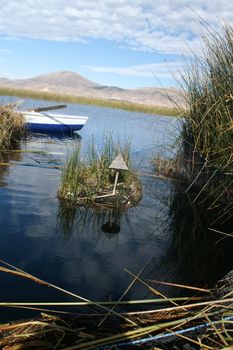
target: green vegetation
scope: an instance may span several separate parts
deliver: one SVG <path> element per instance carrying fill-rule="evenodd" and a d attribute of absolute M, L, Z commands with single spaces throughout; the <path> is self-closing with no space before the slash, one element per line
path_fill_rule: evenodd
<path fill-rule="evenodd" d="M 195 56 L 183 75 L 183 87 L 187 101 L 186 102 L 188 108 L 183 126 L 181 137 L 182 147 L 176 159 L 171 160 L 171 165 L 168 160 L 164 161 L 158 156 L 152 161 L 157 167 L 158 171 L 162 170 L 170 169 L 170 165 L 178 170 L 182 165 L 186 170 L 186 174 L 191 175 L 190 169 L 195 176 L 203 166 L 210 175 L 215 171 L 221 172 L 231 171 L 233 163 L 233 80 L 232 76 L 233 69 L 232 65 L 233 49 L 233 27 L 227 26 L 224 31 L 223 36 L 213 31 L 209 32 L 209 36 L 204 38 L 205 46 L 204 55 L 199 58 Z"/>
<path fill-rule="evenodd" d="M 185 123 L 182 135 L 183 139 L 183 155 L 181 152 L 186 173 L 190 178 L 189 193 L 191 188 L 196 189 L 196 194 L 194 201 L 202 201 L 207 210 L 215 211 L 215 220 L 211 228 L 219 230 L 217 223 L 226 222 L 230 222 L 233 214 L 233 195 L 232 180 L 233 158 L 233 75 L 232 56 L 233 58 L 233 28 L 229 26 L 225 26 L 223 34 L 219 34 L 212 29 L 209 34 L 205 39 L 206 48 L 204 53 L 204 57 L 193 61 L 191 68 L 184 79 L 188 97 L 189 113 Z M 232 230 L 227 233 L 231 234 Z"/>
<path fill-rule="evenodd" d="M 187 95 L 187 104 L 189 107 L 189 114 L 186 120 L 183 136 L 185 142 L 194 147 L 194 152 L 199 154 L 205 161 L 210 166 L 223 170 L 232 169 L 233 159 L 233 75 L 232 56 L 233 58 L 233 28 L 227 25 L 223 35 L 213 31 L 204 40 L 206 45 L 206 49 L 204 53 L 204 58 L 195 58 L 183 78 Z"/>
<path fill-rule="evenodd" d="M 0 106 L 0 150 L 3 150 L 10 149 L 19 141 L 21 136 L 22 136 L 24 129 L 24 119 L 23 115 L 20 114 L 15 112 L 11 106 Z"/>
<path fill-rule="evenodd" d="M 184 89 L 186 93 L 188 112 L 184 120 L 183 128 L 180 139 L 180 146 L 175 158 L 163 160 L 158 154 L 152 161 L 156 174 L 160 176 L 186 181 L 186 190 L 189 194 L 194 193 L 193 202 L 199 202 L 203 204 L 203 209 L 215 212 L 215 220 L 211 228 L 219 230 L 216 224 L 230 221 L 233 214 L 233 190 L 232 185 L 233 151 L 233 68 L 232 64 L 233 50 L 233 28 L 227 25 L 221 35 L 211 29 L 205 39 L 205 49 L 202 58 L 195 57 L 183 75 Z"/>
<path fill-rule="evenodd" d="M 95 105 L 99 106 L 126 110 L 135 112 L 139 112 L 151 114 L 162 115 L 176 116 L 180 114 L 180 110 L 177 108 L 173 108 L 158 106 L 135 103 L 125 101 L 111 100 L 99 99 L 90 97 L 86 97 L 70 95 L 40 91 L 26 89 L 22 89 L 8 88 L 0 87 L 0 95 L 7 96 L 15 96 L 23 98 L 30 98 L 61 102 L 71 103 L 76 104 L 80 104 Z"/>
<path fill-rule="evenodd" d="M 111 137 L 107 137 L 100 152 L 95 146 L 93 140 L 87 155 L 84 160 L 81 159 L 80 148 L 78 144 L 73 153 L 67 162 L 62 175 L 61 186 L 58 195 L 59 198 L 68 200 L 72 203 L 79 205 L 92 204 L 107 206 L 116 208 L 129 207 L 138 203 L 141 198 L 141 185 L 138 176 L 132 168 L 130 158 L 130 145 L 127 144 L 122 147 L 119 143 L 115 145 Z M 116 194 L 112 195 L 113 191 L 116 172 L 114 169 L 108 169 L 115 157 L 121 153 L 130 171 L 120 171 Z"/>

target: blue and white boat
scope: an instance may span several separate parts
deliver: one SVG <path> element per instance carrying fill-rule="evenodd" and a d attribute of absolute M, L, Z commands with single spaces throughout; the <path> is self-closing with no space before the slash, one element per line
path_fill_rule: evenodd
<path fill-rule="evenodd" d="M 88 116 L 81 116 L 62 114 L 57 114 L 45 112 L 28 111 L 20 112 L 25 116 L 26 126 L 31 132 L 40 133 L 67 133 L 79 130 L 84 126 L 88 119 Z"/>

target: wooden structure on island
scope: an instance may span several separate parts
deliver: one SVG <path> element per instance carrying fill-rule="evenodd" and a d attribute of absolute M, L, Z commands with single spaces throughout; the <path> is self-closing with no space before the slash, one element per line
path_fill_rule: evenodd
<path fill-rule="evenodd" d="M 116 193 L 116 189 L 118 181 L 119 175 L 119 171 L 127 171 L 129 170 L 128 167 L 125 162 L 123 158 L 121 152 L 112 162 L 109 167 L 109 169 L 113 169 L 116 170 L 116 174 L 114 184 L 113 193 L 111 194 L 115 195 Z"/>
<path fill-rule="evenodd" d="M 101 198 L 115 196 L 116 194 L 116 190 L 119 176 L 119 172 L 122 171 L 129 171 L 129 169 L 124 160 L 121 153 L 112 161 L 112 162 L 109 167 L 109 169 L 110 169 L 116 170 L 116 172 L 114 184 L 113 191 L 112 193 L 96 196 L 95 199 L 99 199 Z"/>

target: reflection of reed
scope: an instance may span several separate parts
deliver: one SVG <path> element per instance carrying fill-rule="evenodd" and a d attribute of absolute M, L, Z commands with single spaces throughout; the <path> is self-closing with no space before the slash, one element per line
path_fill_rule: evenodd
<path fill-rule="evenodd" d="M 166 256 L 163 262 L 167 268 L 173 270 L 174 278 L 177 283 L 182 283 L 194 286 L 204 286 L 213 284 L 231 269 L 233 268 L 232 252 L 233 244 L 233 237 L 221 235 L 220 231 L 231 235 L 232 231 L 232 221 L 227 220 L 223 221 L 220 219 L 218 207 L 209 210 L 208 202 L 200 194 L 199 201 L 194 201 L 197 195 L 196 191 L 189 191 L 189 196 L 184 192 L 188 184 L 175 183 L 174 188 L 174 192 L 171 204 L 171 214 L 172 218 L 171 225 L 173 232 L 169 248 Z"/>
<path fill-rule="evenodd" d="M 10 163 L 10 161 L 14 161 L 18 162 L 22 160 L 22 155 L 20 151 L 16 150 L 17 151 L 8 151 L 0 152 L 0 186 L 4 186 L 5 185 L 4 180 L 5 176 L 9 175 L 8 174 Z"/>
<path fill-rule="evenodd" d="M 184 141 L 180 156 L 182 158 L 180 162 L 185 170 L 186 176 L 183 178 L 187 181 L 185 190 L 189 193 L 195 203 L 202 202 L 207 209 L 215 212 L 215 221 L 230 221 L 233 214 L 233 203 L 232 198 L 233 194 L 232 179 L 232 174 L 219 167 L 210 166 L 207 161 L 196 152 L 192 146 L 187 145 Z"/>
<path fill-rule="evenodd" d="M 117 233 L 120 231 L 120 223 L 123 213 L 119 211 L 108 210 L 104 208 L 100 207 L 99 208 L 77 207 L 69 205 L 64 201 L 60 201 L 57 217 L 57 226 L 64 234 L 65 238 L 70 238 L 74 234 L 78 233 L 84 235 L 96 235 L 99 240 L 102 237 L 115 238 Z"/>

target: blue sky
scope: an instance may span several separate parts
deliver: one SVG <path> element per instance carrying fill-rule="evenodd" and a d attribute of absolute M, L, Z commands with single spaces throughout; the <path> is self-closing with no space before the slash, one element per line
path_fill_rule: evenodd
<path fill-rule="evenodd" d="M 192 0 L 188 2 L 181 0 L 74 0 L 25 0 L 21 3 L 17 0 L 0 0 L 1 11 L 0 16 L 0 76 L 15 79 L 32 77 L 46 73 L 64 70 L 74 71 L 100 84 L 118 86 L 124 88 L 132 88 L 146 86 L 175 86 L 177 81 L 172 77 L 177 75 L 192 51 L 201 54 L 203 28 L 200 24 L 201 21 L 207 22 L 220 32 L 224 22 L 232 24 L 233 5 L 229 1 L 223 0 L 219 1 L 213 0 L 207 3 L 202 0 Z"/>

